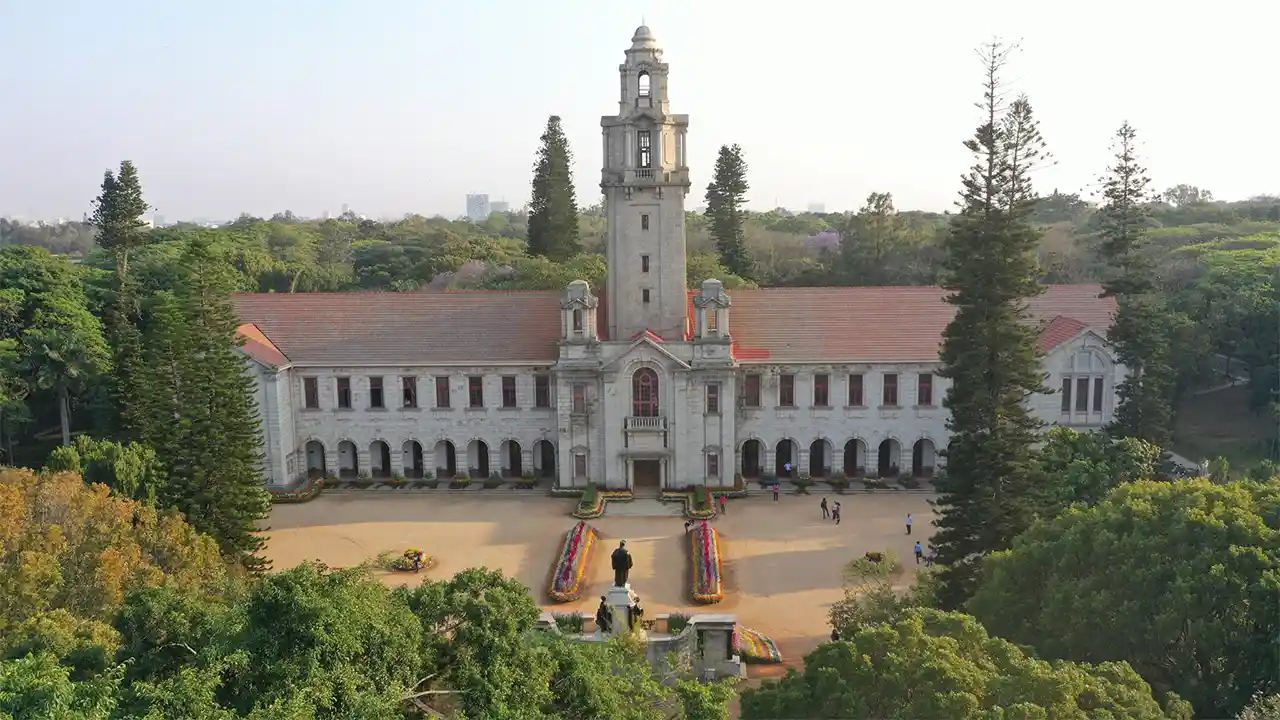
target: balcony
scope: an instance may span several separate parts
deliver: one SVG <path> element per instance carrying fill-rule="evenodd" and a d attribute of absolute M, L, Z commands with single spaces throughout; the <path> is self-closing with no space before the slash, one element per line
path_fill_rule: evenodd
<path fill-rule="evenodd" d="M 628 416 L 625 422 L 625 430 L 630 431 L 655 432 L 665 432 L 667 428 L 667 419 L 661 416 L 655 417 Z"/>

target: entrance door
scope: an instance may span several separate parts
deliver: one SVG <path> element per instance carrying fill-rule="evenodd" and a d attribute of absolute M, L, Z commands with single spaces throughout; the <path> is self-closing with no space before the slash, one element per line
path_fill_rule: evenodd
<path fill-rule="evenodd" d="M 661 475 L 660 460 L 634 460 L 633 465 L 633 492 L 644 489 L 659 490 L 661 482 Z"/>

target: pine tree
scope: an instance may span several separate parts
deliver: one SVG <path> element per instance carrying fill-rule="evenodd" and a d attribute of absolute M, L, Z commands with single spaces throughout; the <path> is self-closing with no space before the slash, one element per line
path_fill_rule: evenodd
<path fill-rule="evenodd" d="M 142 401 L 150 416 L 139 427 L 143 443 L 153 447 L 170 474 L 159 496 L 161 505 L 181 510 L 193 526 L 215 538 L 223 551 L 251 569 L 262 569 L 266 562 L 257 554 L 264 542 L 256 533 L 257 523 L 268 515 L 270 500 L 262 484 L 259 421 L 252 378 L 245 372 L 244 358 L 236 349 L 238 322 L 230 302 L 234 269 L 213 254 L 208 242 L 199 238 L 192 241 L 181 263 L 183 276 L 175 291 L 158 293 L 154 300 L 146 339 L 147 397 Z"/>
<path fill-rule="evenodd" d="M 708 185 L 706 193 L 707 208 L 705 214 L 710 220 L 710 230 L 715 242 L 721 263 L 737 276 L 750 280 L 754 278 L 754 266 L 746 246 L 744 229 L 746 193 L 749 187 L 746 177 L 747 168 L 740 145 L 721 146 L 714 170 L 713 181 Z"/>
<path fill-rule="evenodd" d="M 950 443 L 945 453 L 948 465 L 937 482 L 938 494 L 935 545 L 942 564 L 940 600 L 946 608 L 957 608 L 972 594 L 978 564 L 983 555 L 1007 548 L 1032 520 L 1039 472 L 1035 448 L 1041 424 L 1030 412 L 1028 400 L 1044 390 L 1042 366 L 1037 350 L 1037 328 L 1027 313 L 1027 300 L 1040 292 L 1035 251 L 1039 237 L 1030 221 L 1034 200 L 1029 173 L 1048 156 L 1030 105 L 1024 95 L 1006 105 L 999 75 L 1013 48 L 994 42 L 980 49 L 985 71 L 984 121 L 966 144 L 976 161 L 963 179 L 962 202 L 943 245 L 946 301 L 956 307 L 956 315 L 945 331 L 941 350 L 942 376 L 952 380 L 943 405 L 949 410 Z"/>
<path fill-rule="evenodd" d="M 559 116 L 551 116 L 543 133 L 534 175 L 528 222 L 528 254 L 544 256 L 554 261 L 563 261 L 582 251 L 579 230 L 579 214 L 572 177 L 572 156 Z"/>
<path fill-rule="evenodd" d="M 1169 310 L 1155 289 L 1154 273 L 1143 242 L 1151 203 L 1150 182 L 1138 160 L 1135 129 L 1126 121 L 1115 134 L 1115 163 L 1101 179 L 1104 201 L 1101 208 L 1100 253 L 1110 270 L 1103 295 L 1117 297 L 1117 315 L 1107 337 L 1116 350 L 1117 358 L 1130 373 L 1117 389 L 1120 400 L 1115 419 L 1109 430 L 1113 435 L 1139 438 L 1161 448 L 1167 447 L 1171 438 L 1172 413 L 1171 402 L 1176 374 L 1169 360 Z"/>

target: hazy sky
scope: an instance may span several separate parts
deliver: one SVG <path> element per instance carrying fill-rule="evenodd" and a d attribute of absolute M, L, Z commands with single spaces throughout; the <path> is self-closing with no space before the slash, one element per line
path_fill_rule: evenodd
<path fill-rule="evenodd" d="M 1058 164 L 1036 176 L 1040 190 L 1087 191 L 1107 163 L 1109 137 L 1126 117 L 1138 128 L 1152 177 L 1160 188 L 1183 182 L 1208 188 L 1224 200 L 1280 191 L 1280 103 L 1274 33 L 1280 25 L 1280 2 L 1229 0 L 1188 6 L 1143 0 L 1055 3 L 918 0 L 914 2 L 685 0 L 625 3 L 600 0 L 216 0 L 0 0 L 0 93 L 0 214 L 31 218 L 81 217 L 95 195 L 103 170 L 127 158 L 138 164 L 148 201 L 169 219 L 264 214 L 286 209 L 305 216 L 338 211 L 344 203 L 366 215 L 463 214 L 466 192 L 483 192 L 518 205 L 526 200 L 539 136 L 549 114 L 561 114 L 576 156 L 577 197 L 585 205 L 599 200 L 600 116 L 618 108 L 617 67 L 642 16 L 666 50 L 673 111 L 690 114 L 691 207 L 700 205 L 718 146 L 739 142 L 748 162 L 752 209 L 824 203 L 829 211 L 857 207 L 870 191 L 892 191 L 899 208 L 950 209 L 968 156 L 961 145 L 976 125 L 981 73 L 972 48 L 995 34 L 1023 44 L 1007 77 L 1029 95 Z"/>

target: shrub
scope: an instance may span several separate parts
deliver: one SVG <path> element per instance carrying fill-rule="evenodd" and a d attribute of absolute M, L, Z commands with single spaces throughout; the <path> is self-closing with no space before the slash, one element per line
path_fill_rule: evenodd
<path fill-rule="evenodd" d="M 581 613 L 553 613 L 554 620 L 558 629 L 563 633 L 581 634 L 584 630 L 584 620 Z"/>
<path fill-rule="evenodd" d="M 373 486 L 374 483 L 371 477 L 366 474 L 362 474 L 351 484 L 358 489 L 367 489 Z"/>
<path fill-rule="evenodd" d="M 494 489 L 502 486 L 504 482 L 500 474 L 495 472 L 490 474 L 483 482 L 483 488 L 488 489 Z"/>
<path fill-rule="evenodd" d="M 832 477 L 827 480 L 828 485 L 838 491 L 843 491 L 849 486 L 849 480 L 845 477 Z"/>
<path fill-rule="evenodd" d="M 463 477 L 456 477 L 451 480 L 449 484 L 449 489 L 464 489 L 470 486 L 472 481 L 470 477 L 461 476 Z"/>
<path fill-rule="evenodd" d="M 580 504 L 584 507 L 594 507 L 597 503 L 599 499 L 599 488 L 594 484 L 589 484 L 583 492 Z"/>
<path fill-rule="evenodd" d="M 689 625 L 690 615 L 681 613 L 671 613 L 667 619 L 667 632 L 672 635 L 677 635 Z"/>
<path fill-rule="evenodd" d="M 899 478 L 899 483 L 903 488 L 910 489 L 917 489 L 921 487 L 920 481 L 915 477 L 909 475 Z"/>
<path fill-rule="evenodd" d="M 397 473 L 392 476 L 388 482 L 384 483 L 395 489 L 402 488 L 409 484 L 407 479 L 401 474 Z"/>
<path fill-rule="evenodd" d="M 865 489 L 889 489 L 889 485 L 882 480 L 875 478 L 864 478 L 862 482 Z"/>

